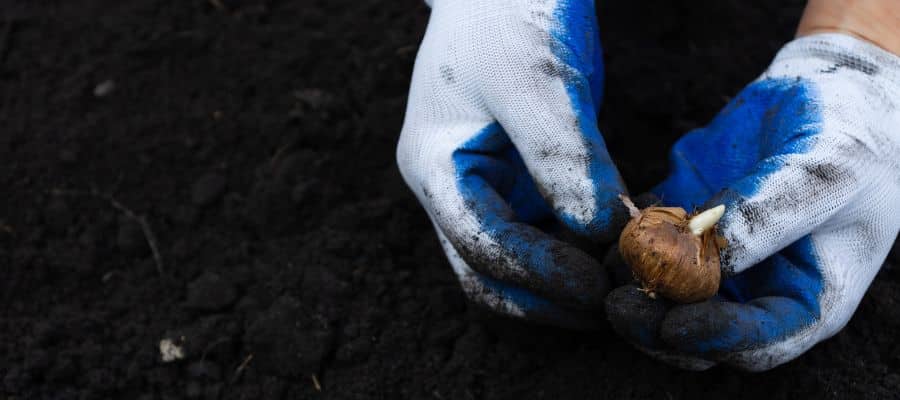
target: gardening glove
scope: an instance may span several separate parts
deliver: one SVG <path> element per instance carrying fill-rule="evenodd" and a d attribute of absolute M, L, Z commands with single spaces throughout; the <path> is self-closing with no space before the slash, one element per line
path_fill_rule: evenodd
<path fill-rule="evenodd" d="M 834 335 L 846 325 L 888 253 L 900 229 L 900 78 L 900 58 L 867 42 L 844 34 L 821 34 L 800 38 L 787 44 L 762 76 L 742 91 L 707 127 L 691 131 L 676 143 L 671 153 L 671 175 L 654 190 L 664 204 L 701 209 L 720 204 L 727 206 L 718 231 L 729 242 L 721 254 L 723 279 L 718 295 L 707 301 L 682 306 L 651 299 L 631 285 L 614 290 L 607 299 L 607 314 L 616 330 L 649 353 L 688 369 L 705 369 L 719 362 L 750 370 L 767 370 L 797 357 L 817 343 Z"/>
<path fill-rule="evenodd" d="M 554 235 L 559 225 L 580 236 L 598 241 L 614 239 L 627 219 L 627 211 L 616 196 L 625 190 L 598 129 L 595 112 L 601 96 L 602 62 L 593 1 L 457 0 L 435 0 L 427 30 L 416 60 L 405 119 L 397 151 L 398 164 L 405 180 L 429 214 L 446 254 L 468 298 L 501 313 L 571 327 L 588 327 L 595 323 L 609 286 L 606 274 L 592 257 Z"/>

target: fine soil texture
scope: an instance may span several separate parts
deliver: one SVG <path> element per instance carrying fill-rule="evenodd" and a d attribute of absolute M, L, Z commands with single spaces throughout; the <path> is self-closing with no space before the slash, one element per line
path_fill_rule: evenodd
<path fill-rule="evenodd" d="M 898 252 L 888 259 L 847 328 L 795 361 L 768 372 L 752 374 L 721 367 L 702 373 L 683 372 L 647 358 L 607 328 L 596 332 L 575 332 L 499 318 L 466 302 L 423 210 L 401 180 L 394 158 L 412 67 L 430 10 L 419 0 L 138 0 L 4 1 L 0 1 L 0 370 L 0 399 L 514 399 L 527 398 L 694 399 L 898 398 L 900 391 L 900 274 Z M 642 192 L 666 175 L 666 151 L 683 132 L 705 124 L 739 89 L 763 71 L 779 47 L 791 38 L 802 7 L 802 1 L 651 0 L 642 2 L 602 1 L 598 6 L 608 72 L 601 128 L 633 194 Z M 159 353 L 162 339 L 171 340 L 169 363 Z"/>

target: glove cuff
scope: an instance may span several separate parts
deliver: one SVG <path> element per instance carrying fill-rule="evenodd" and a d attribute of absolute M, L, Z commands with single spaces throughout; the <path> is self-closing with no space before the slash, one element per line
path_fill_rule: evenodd
<path fill-rule="evenodd" d="M 788 61 L 794 59 L 801 59 L 817 58 L 833 62 L 836 67 L 844 67 L 853 69 L 880 80 L 885 80 L 897 90 L 900 90 L 900 56 L 891 53 L 864 39 L 841 33 L 822 33 L 801 37 L 787 43 L 777 55 L 773 64 Z"/>

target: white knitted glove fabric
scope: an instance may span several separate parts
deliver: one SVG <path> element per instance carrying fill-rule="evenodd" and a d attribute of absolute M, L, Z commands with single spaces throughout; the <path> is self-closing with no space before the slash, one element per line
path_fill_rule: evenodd
<path fill-rule="evenodd" d="M 397 151 L 398 164 L 405 180 L 429 214 L 455 272 L 471 299 L 503 313 L 557 324 L 579 326 L 596 317 L 587 312 L 601 306 L 608 288 L 607 276 L 594 259 L 553 235 L 562 228 L 595 241 L 614 239 L 626 219 L 626 211 L 616 197 L 625 190 L 597 128 L 596 111 L 602 89 L 602 64 L 593 1 L 552 0 L 435 0 L 428 27 L 416 60 L 405 119 Z"/>
<path fill-rule="evenodd" d="M 666 359 L 683 367 L 708 368 L 719 361 L 748 370 L 765 370 L 796 358 L 817 343 L 836 334 L 847 324 L 885 259 L 900 230 L 900 58 L 868 42 L 847 35 L 832 33 L 799 38 L 785 45 L 765 74 L 742 91 L 708 126 L 688 133 L 673 147 L 671 176 L 653 191 L 666 203 L 687 208 L 726 204 L 726 212 L 720 223 L 720 232 L 729 242 L 722 259 L 725 276 L 718 296 L 702 303 L 672 306 L 648 299 L 632 287 L 616 289 L 606 301 L 613 327 L 651 354 L 666 354 Z"/>

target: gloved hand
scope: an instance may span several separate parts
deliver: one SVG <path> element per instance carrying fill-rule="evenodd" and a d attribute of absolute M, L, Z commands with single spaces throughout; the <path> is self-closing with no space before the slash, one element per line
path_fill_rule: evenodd
<path fill-rule="evenodd" d="M 766 72 L 731 101 L 709 126 L 690 132 L 676 143 L 671 153 L 671 176 L 653 190 L 665 203 L 690 208 L 726 204 L 726 213 L 718 225 L 729 246 L 722 252 L 723 281 L 718 295 L 707 301 L 683 306 L 652 300 L 631 285 L 614 290 L 607 299 L 607 313 L 615 329 L 649 353 L 686 368 L 705 369 L 719 361 L 749 370 L 766 370 L 795 358 L 817 343 L 834 335 L 847 323 L 889 252 L 900 226 L 900 58 L 855 37 L 839 34 L 822 34 L 800 38 L 784 46 Z"/>
<path fill-rule="evenodd" d="M 627 211 L 616 196 L 625 190 L 598 130 L 595 114 L 602 90 L 602 62 L 593 1 L 435 0 L 427 30 L 416 60 L 404 124 L 397 152 L 398 163 L 404 178 L 430 216 L 452 266 L 469 298 L 500 312 L 544 322 L 576 327 L 594 324 L 609 288 L 606 274 L 592 257 L 552 235 L 559 225 L 583 237 L 599 241 L 614 239 L 627 219 Z"/>

